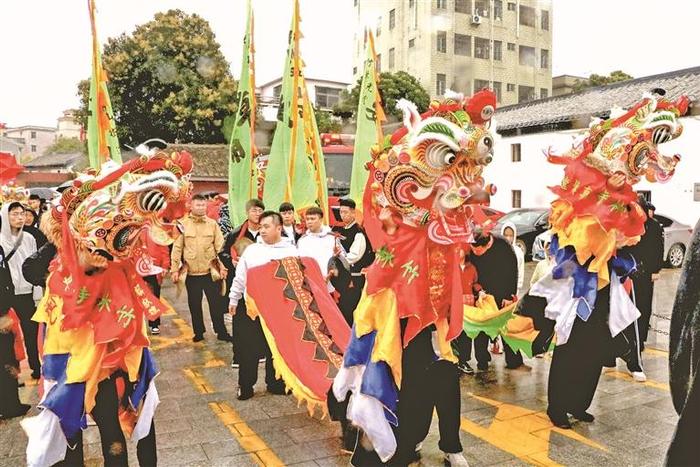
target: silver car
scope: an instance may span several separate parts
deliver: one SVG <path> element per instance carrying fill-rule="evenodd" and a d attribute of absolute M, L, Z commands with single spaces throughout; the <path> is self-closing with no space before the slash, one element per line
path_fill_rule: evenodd
<path fill-rule="evenodd" d="M 667 216 L 655 213 L 654 218 L 664 227 L 664 259 L 671 268 L 678 268 L 682 266 L 683 260 L 691 238 L 692 228 L 688 225 L 679 222 Z M 550 231 L 546 231 L 536 237 L 533 244 L 533 259 L 540 261 L 545 258 L 544 249 L 545 243 L 550 241 L 552 235 Z"/>

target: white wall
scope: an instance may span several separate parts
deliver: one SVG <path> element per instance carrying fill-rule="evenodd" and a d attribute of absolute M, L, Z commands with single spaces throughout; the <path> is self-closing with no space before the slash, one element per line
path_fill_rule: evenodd
<path fill-rule="evenodd" d="M 494 161 L 484 170 L 485 182 L 495 184 L 498 189 L 497 193 L 492 197 L 491 204 L 494 208 L 507 212 L 512 209 L 511 199 L 511 190 L 522 190 L 522 208 L 548 206 L 555 196 L 546 187 L 559 184 L 563 176 L 563 166 L 548 163 L 543 153 L 550 145 L 558 154 L 567 151 L 576 135 L 580 134 L 581 130 L 532 134 L 500 138 L 496 140 Z M 660 214 L 667 215 L 681 222 L 694 226 L 700 216 L 700 201 L 693 201 L 694 183 L 700 183 L 700 116 L 681 118 L 685 132 L 677 139 L 659 147 L 664 155 L 680 154 L 682 158 L 672 179 L 666 184 L 642 182 L 634 187 L 638 190 L 651 190 L 652 202 Z M 515 143 L 521 143 L 521 162 L 511 162 L 511 146 Z"/>

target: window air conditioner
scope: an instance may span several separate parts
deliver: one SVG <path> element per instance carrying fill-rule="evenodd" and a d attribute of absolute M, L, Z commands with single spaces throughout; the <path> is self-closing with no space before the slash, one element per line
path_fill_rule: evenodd
<path fill-rule="evenodd" d="M 472 16 L 471 23 L 476 25 L 481 24 L 482 19 L 478 14 L 477 16 L 476 14 Z"/>

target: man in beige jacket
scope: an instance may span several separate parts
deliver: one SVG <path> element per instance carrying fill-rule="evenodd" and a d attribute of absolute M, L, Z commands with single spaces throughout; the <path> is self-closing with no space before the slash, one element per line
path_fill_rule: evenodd
<path fill-rule="evenodd" d="M 194 334 L 193 341 L 198 342 L 204 339 L 205 328 L 203 320 L 202 305 L 203 294 L 205 294 L 209 305 L 209 310 L 214 331 L 217 335 L 219 340 L 230 341 L 230 337 L 224 323 L 223 315 L 226 309 L 227 301 L 221 294 L 221 283 L 212 279 L 212 269 L 217 270 L 225 281 L 227 270 L 219 263 L 217 255 L 223 245 L 223 237 L 217 223 L 206 216 L 207 200 L 201 195 L 197 194 L 192 197 L 191 213 L 181 221 L 185 230 L 174 243 L 171 256 L 171 273 L 173 281 L 177 282 L 183 273 L 187 274 L 185 281 L 188 297 L 188 303 L 191 314 Z"/>

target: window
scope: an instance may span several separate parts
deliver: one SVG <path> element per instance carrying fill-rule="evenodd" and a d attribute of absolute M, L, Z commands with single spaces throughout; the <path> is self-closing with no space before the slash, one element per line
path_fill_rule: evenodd
<path fill-rule="evenodd" d="M 474 43 L 474 58 L 490 59 L 490 40 L 476 37 Z"/>
<path fill-rule="evenodd" d="M 507 92 L 515 92 L 515 84 L 511 83 L 507 83 Z"/>
<path fill-rule="evenodd" d="M 493 84 L 492 88 L 495 94 L 496 94 L 497 102 L 501 102 L 502 90 L 502 84 L 503 83 L 494 81 Z"/>
<path fill-rule="evenodd" d="M 330 108 L 339 102 L 340 98 L 340 89 L 336 88 L 333 88 L 318 86 L 315 87 L 316 95 L 316 108 Z"/>
<path fill-rule="evenodd" d="M 549 11 L 545 10 L 541 10 L 541 29 L 544 30 L 549 30 Z"/>
<path fill-rule="evenodd" d="M 540 59 L 541 57 L 540 64 L 540 68 L 544 69 L 548 69 L 549 67 L 549 51 L 546 49 L 541 49 L 541 54 Z"/>
<path fill-rule="evenodd" d="M 516 144 L 511 144 L 511 161 L 514 162 L 521 162 L 521 144 L 519 143 L 514 143 Z"/>
<path fill-rule="evenodd" d="M 376 72 L 379 73 L 381 72 L 381 54 L 377 54 L 376 59 Z"/>
<path fill-rule="evenodd" d="M 532 47 L 524 46 L 520 45 L 519 48 L 519 64 L 526 66 L 535 66 L 535 49 Z"/>
<path fill-rule="evenodd" d="M 518 103 L 530 101 L 536 99 L 535 92 L 535 88 L 530 86 L 524 86 L 520 85 L 518 88 Z"/>
<path fill-rule="evenodd" d="M 446 75 L 444 74 L 438 73 L 436 76 L 436 95 L 441 96 L 443 96 L 446 90 Z"/>
<path fill-rule="evenodd" d="M 353 67 L 353 76 L 357 74 L 357 67 Z"/>
<path fill-rule="evenodd" d="M 699 202 L 700 202 L 700 183 L 695 183 L 694 186 L 694 201 Z"/>
<path fill-rule="evenodd" d="M 409 0 L 409 8 L 413 8 L 415 5 L 415 0 Z"/>
<path fill-rule="evenodd" d="M 391 9 L 389 13 L 389 29 L 392 30 L 394 29 L 395 25 L 395 9 Z"/>
<path fill-rule="evenodd" d="M 509 43 L 511 42 L 507 43 L 507 50 L 510 51 L 514 51 L 516 50 L 516 46 L 515 43 Z"/>
<path fill-rule="evenodd" d="M 508 2 L 507 5 L 507 7 L 508 11 L 512 11 L 515 12 L 516 10 L 516 3 L 512 2 Z"/>
<path fill-rule="evenodd" d="M 377 20 L 376 30 L 375 37 L 379 37 L 381 34 L 381 29 L 382 17 L 380 16 Z"/>
<path fill-rule="evenodd" d="M 390 49 L 389 50 L 389 63 L 388 65 L 389 69 L 393 69 L 395 65 L 395 50 L 396 49 L 392 48 Z"/>
<path fill-rule="evenodd" d="M 354 0 L 354 6 L 357 7 L 358 5 L 358 0 Z"/>
<path fill-rule="evenodd" d="M 512 208 L 521 208 L 521 199 L 522 195 L 521 190 L 512 190 Z"/>
<path fill-rule="evenodd" d="M 281 84 L 276 86 L 273 89 L 273 96 L 275 99 L 279 99 L 280 98 L 282 85 Z"/>
<path fill-rule="evenodd" d="M 37 146 L 35 145 L 31 145 L 31 152 L 34 153 L 37 151 Z"/>
<path fill-rule="evenodd" d="M 494 0 L 493 7 L 493 16 L 494 20 L 502 20 L 503 14 L 503 9 L 502 0 Z"/>
<path fill-rule="evenodd" d="M 474 92 L 477 92 L 485 88 L 490 88 L 490 84 L 488 80 L 475 79 L 474 82 Z"/>
<path fill-rule="evenodd" d="M 503 42 L 494 40 L 493 43 L 493 56 L 494 60 L 501 61 L 502 59 L 502 43 Z"/>
<path fill-rule="evenodd" d="M 415 39 L 413 38 L 408 41 L 408 46 L 409 48 L 413 48 L 415 45 Z"/>
<path fill-rule="evenodd" d="M 467 14 L 471 14 L 472 13 L 471 6 L 471 0 L 455 0 L 455 12 Z"/>
<path fill-rule="evenodd" d="M 446 53 L 447 49 L 447 35 L 446 31 L 438 31 L 437 34 L 437 51 L 442 53 Z"/>
<path fill-rule="evenodd" d="M 519 10 L 519 24 L 521 25 L 535 27 L 536 10 L 534 8 L 522 5 L 520 5 Z"/>
<path fill-rule="evenodd" d="M 546 88 L 540 88 L 540 97 L 541 99 L 545 99 L 548 98 L 548 89 Z"/>
<path fill-rule="evenodd" d="M 438 9 L 446 9 L 447 7 L 447 0 L 437 0 L 436 5 Z"/>
<path fill-rule="evenodd" d="M 489 17 L 489 6 L 490 0 L 475 0 L 474 7 L 474 14 L 484 17 Z"/>
<path fill-rule="evenodd" d="M 454 33 L 454 54 L 462 56 L 471 56 L 471 36 L 462 34 Z"/>
<path fill-rule="evenodd" d="M 37 135 L 37 132 L 35 131 L 31 131 L 31 139 L 36 139 Z"/>

